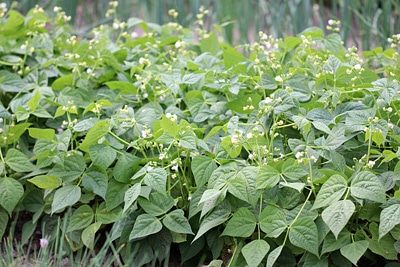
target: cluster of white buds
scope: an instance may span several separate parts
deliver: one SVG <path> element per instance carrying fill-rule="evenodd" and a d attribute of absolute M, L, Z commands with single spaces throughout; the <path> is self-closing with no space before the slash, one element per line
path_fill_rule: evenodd
<path fill-rule="evenodd" d="M 326 29 L 334 32 L 339 32 L 340 30 L 340 26 L 341 22 L 339 20 L 335 20 L 329 19 L 328 22 L 328 26 L 327 24 Z"/>

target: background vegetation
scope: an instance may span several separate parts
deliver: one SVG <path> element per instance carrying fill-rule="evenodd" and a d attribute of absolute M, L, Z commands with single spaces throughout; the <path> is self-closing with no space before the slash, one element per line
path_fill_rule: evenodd
<path fill-rule="evenodd" d="M 147 21 L 162 24 L 168 21 L 168 10 L 173 8 L 179 13 L 178 22 L 185 27 L 192 25 L 196 18 L 196 14 L 200 6 L 204 6 L 210 13 L 208 24 L 209 29 L 216 24 L 221 25 L 226 39 L 231 43 L 242 43 L 257 40 L 259 31 L 263 31 L 277 38 L 286 35 L 296 35 L 308 27 L 313 26 L 323 27 L 329 19 L 339 19 L 342 24 L 340 33 L 345 46 L 354 45 L 363 50 L 368 50 L 376 46 L 387 46 L 387 37 L 396 33 L 396 25 L 400 25 L 400 2 L 395 0 L 378 1 L 374 0 L 286 0 L 280 1 L 258 0 L 249 0 L 243 1 L 231 0 L 139 0 L 123 1 L 119 0 L 116 17 L 123 21 L 131 17 L 139 17 Z M 24 0 L 19 2 L 21 12 L 26 12 L 37 4 L 47 10 L 53 10 L 54 6 L 61 6 L 66 13 L 71 16 L 77 34 L 84 35 L 96 26 L 113 21 L 105 16 L 108 5 L 108 0 L 71 0 L 67 1 L 55 0 Z M 13 1 L 7 0 L 6 3 L 10 4 Z"/>

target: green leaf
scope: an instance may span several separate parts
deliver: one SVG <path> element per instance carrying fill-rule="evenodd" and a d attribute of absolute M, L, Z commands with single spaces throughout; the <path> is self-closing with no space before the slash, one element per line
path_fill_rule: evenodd
<path fill-rule="evenodd" d="M 68 75 L 62 76 L 57 79 L 53 82 L 51 86 L 53 90 L 58 91 L 60 91 L 66 88 L 67 87 L 71 87 L 73 84 L 74 78 L 74 74 L 70 74 Z"/>
<path fill-rule="evenodd" d="M 122 210 L 121 206 L 120 208 L 119 206 L 112 210 L 107 210 L 105 203 L 103 201 L 96 210 L 95 216 L 98 222 L 100 222 L 103 224 L 110 224 L 115 222 L 121 218 Z"/>
<path fill-rule="evenodd" d="M 55 165 L 49 172 L 48 175 L 55 176 L 62 180 L 63 181 L 72 181 L 80 177 L 84 170 L 86 166 L 85 164 L 85 160 L 82 155 L 76 154 L 74 154 L 70 156 L 65 158 L 64 161 L 63 165 L 59 164 Z"/>
<path fill-rule="evenodd" d="M 55 130 L 53 129 L 48 129 L 32 128 L 28 128 L 29 134 L 32 138 L 38 139 L 53 140 L 54 140 L 55 134 Z"/>
<path fill-rule="evenodd" d="M 81 196 L 81 189 L 79 186 L 71 185 L 67 185 L 60 188 L 55 191 L 54 198 L 51 207 L 51 213 L 54 213 L 63 209 L 63 208 L 71 206 L 78 202 Z"/>
<path fill-rule="evenodd" d="M 92 209 L 89 205 L 83 205 L 74 211 L 74 212 L 71 216 L 68 224 L 67 231 L 68 232 L 69 232 L 82 229 L 88 227 L 92 222 L 94 218 L 94 213 Z"/>
<path fill-rule="evenodd" d="M 237 64 L 241 62 L 247 61 L 246 60 L 246 58 L 240 53 L 230 46 L 226 44 L 221 44 L 221 47 L 223 51 L 224 66 L 226 70 Z"/>
<path fill-rule="evenodd" d="M 180 209 L 178 209 L 172 211 L 165 216 L 162 222 L 163 222 L 164 226 L 170 230 L 176 233 L 189 234 L 193 234 L 191 227 L 188 221 L 184 215 L 184 211 Z"/>
<path fill-rule="evenodd" d="M 370 243 L 366 240 L 360 240 L 362 241 L 357 241 L 342 247 L 339 252 L 347 259 L 357 266 L 357 264 L 358 260 L 362 257 L 368 248 L 369 244 Z"/>
<path fill-rule="evenodd" d="M 362 171 L 357 174 L 353 179 L 351 183 L 351 196 L 362 199 L 371 200 L 379 203 L 383 203 L 386 201 L 385 190 L 383 186 L 378 177 L 371 172 L 367 171 Z"/>
<path fill-rule="evenodd" d="M 206 38 L 202 38 L 200 42 L 200 48 L 203 53 L 206 52 L 208 52 L 213 55 L 217 55 L 217 53 L 221 50 L 219 42 L 217 37 L 214 32 L 210 32 L 209 36 Z"/>
<path fill-rule="evenodd" d="M 91 159 L 93 163 L 102 167 L 106 169 L 110 166 L 115 159 L 117 155 L 116 151 L 112 148 L 108 146 L 101 144 L 96 144 L 89 147 L 89 152 Z"/>
<path fill-rule="evenodd" d="M 393 204 L 383 209 L 380 215 L 379 234 L 379 239 L 380 239 L 384 236 L 390 231 L 397 225 L 400 224 L 400 204 Z"/>
<path fill-rule="evenodd" d="M 119 182 L 129 184 L 131 178 L 135 173 L 136 168 L 140 165 L 141 158 L 135 156 L 127 153 L 124 153 L 119 155 L 118 160 L 113 170 L 113 175 L 115 179 Z"/>
<path fill-rule="evenodd" d="M 335 203 L 334 203 L 325 209 L 322 213 L 322 218 L 337 239 L 339 234 L 346 225 L 353 214 L 355 210 L 355 206 L 352 201 L 348 200 L 341 200 Z"/>
<path fill-rule="evenodd" d="M 313 208 L 314 209 L 320 208 L 323 207 L 328 206 L 338 201 L 343 196 L 347 189 L 347 182 L 341 175 L 335 174 L 334 174 L 324 183 L 319 191 L 314 203 Z"/>
<path fill-rule="evenodd" d="M 1 76 L 0 83 L 0 89 L 5 92 L 13 92 L 17 93 L 22 91 L 23 90 L 25 86 L 25 82 L 22 80 L 20 76 L 14 73 L 11 73 L 5 70 L 0 70 L 0 78 Z"/>
<path fill-rule="evenodd" d="M 120 90 L 120 91 L 122 94 L 133 95 L 137 94 L 137 88 L 131 82 L 117 81 L 109 81 L 111 82 L 106 82 L 105 85 L 106 85 L 112 90 Z"/>
<path fill-rule="evenodd" d="M 62 183 L 61 183 L 60 179 L 54 176 L 48 175 L 39 175 L 27 180 L 32 183 L 38 187 L 42 189 L 55 189 L 59 187 Z"/>
<path fill-rule="evenodd" d="M 141 185 L 140 183 L 136 183 L 125 192 L 124 197 L 124 208 L 123 212 L 126 212 L 136 200 L 140 194 L 141 190 Z"/>
<path fill-rule="evenodd" d="M 106 195 L 106 209 L 108 210 L 112 210 L 117 207 L 121 205 L 124 201 L 125 192 L 129 189 L 129 185 L 127 184 L 121 183 L 112 178 L 111 178 L 108 183 Z"/>
<path fill-rule="evenodd" d="M 195 150 L 196 148 L 197 140 L 195 133 L 192 131 L 188 131 L 188 130 L 184 132 L 182 136 L 179 140 L 179 144 L 184 148 L 188 149 L 192 149 Z"/>
<path fill-rule="evenodd" d="M 286 177 L 291 180 L 299 180 L 303 177 L 308 175 L 308 172 L 300 165 L 298 165 L 294 159 L 288 159 L 290 160 L 286 160 L 282 167 L 282 174 Z"/>
<path fill-rule="evenodd" d="M 131 241 L 137 239 L 138 239 L 154 234 L 162 230 L 162 224 L 157 217 L 154 216 L 149 214 L 142 214 L 137 217 L 132 230 L 129 236 L 129 240 Z"/>
<path fill-rule="evenodd" d="M 40 90 L 37 90 L 30 100 L 27 102 L 27 106 L 29 107 L 31 113 L 35 111 L 38 106 L 41 99 L 41 95 L 39 91 Z"/>
<path fill-rule="evenodd" d="M 268 252 L 270 248 L 269 244 L 264 240 L 260 239 L 258 240 L 254 240 L 242 247 L 242 253 L 249 267 L 257 267 L 261 262 Z"/>
<path fill-rule="evenodd" d="M 211 229 L 225 222 L 228 218 L 230 214 L 230 209 L 225 208 L 224 205 L 220 205 L 217 207 L 202 220 L 200 226 L 196 235 L 194 239 L 193 238 L 193 242 L 195 241 Z"/>
<path fill-rule="evenodd" d="M 261 230 L 266 233 L 268 237 L 271 237 L 276 238 L 287 229 L 288 225 L 287 224 L 286 218 L 284 213 L 277 207 L 269 205 L 264 209 L 260 215 L 259 221 Z"/>
<path fill-rule="evenodd" d="M 304 218 L 299 218 L 291 225 L 289 233 L 289 239 L 292 244 L 298 247 L 306 250 L 319 257 L 318 250 L 318 231 L 317 227 L 312 218 L 308 217 L 302 217 Z"/>
<path fill-rule="evenodd" d="M 144 210 L 147 213 L 154 216 L 158 216 L 166 213 L 172 208 L 174 204 L 174 200 L 172 196 L 164 194 L 166 193 L 164 192 L 154 192 L 150 194 L 149 199 L 146 199 L 142 197 L 138 198 L 138 203 Z"/>
<path fill-rule="evenodd" d="M 395 247 L 395 239 L 390 235 L 386 235 L 379 239 L 379 227 L 377 223 L 373 222 L 369 224 L 369 232 L 371 233 L 372 237 L 373 238 L 370 238 L 366 237 L 369 242 L 369 246 L 368 247 L 373 253 L 381 256 L 388 260 L 397 260 L 398 253 L 396 252 Z"/>
<path fill-rule="evenodd" d="M 82 185 L 83 185 L 85 189 L 96 194 L 100 196 L 105 200 L 105 196 L 107 191 L 108 182 L 108 178 L 107 174 L 104 169 L 98 166 L 94 165 L 95 166 L 92 166 L 84 172 L 82 179 Z"/>
<path fill-rule="evenodd" d="M 276 261 L 280 255 L 282 251 L 283 247 L 284 246 L 279 246 L 274 249 L 274 250 L 270 252 L 267 258 L 267 260 L 266 267 L 273 267 Z"/>
<path fill-rule="evenodd" d="M 246 238 L 251 236 L 254 231 L 256 226 L 256 222 L 257 222 L 255 217 L 251 211 L 244 207 L 241 207 L 236 211 L 232 217 L 228 222 L 224 230 L 221 235 L 231 236 L 236 237 L 244 237 Z"/>
<path fill-rule="evenodd" d="M 258 175 L 257 173 L 256 188 L 258 189 L 262 189 L 271 188 L 278 184 L 280 179 L 280 172 L 273 167 L 268 165 L 262 165 L 259 170 Z"/>
<path fill-rule="evenodd" d="M 208 182 L 208 180 L 211 175 L 213 171 L 217 169 L 217 165 L 213 159 L 209 157 L 205 156 L 198 156 L 193 158 L 191 162 L 191 168 L 196 184 L 197 187 L 200 187 Z"/>
<path fill-rule="evenodd" d="M 166 171 L 162 168 L 155 168 L 146 173 L 146 174 L 144 178 L 144 183 L 149 186 L 155 190 L 159 192 L 165 193 L 166 191 L 166 187 L 167 177 L 168 175 Z"/>
<path fill-rule="evenodd" d="M 351 235 L 349 231 L 346 228 L 342 231 L 341 231 L 337 238 L 330 231 L 323 240 L 323 243 L 321 254 L 324 254 L 330 252 L 335 251 L 341 248 L 346 245 L 350 244 L 351 239 Z"/>
<path fill-rule="evenodd" d="M 258 194 L 255 187 L 258 168 L 253 166 L 247 166 L 239 171 L 234 178 L 229 181 L 228 190 L 231 194 L 240 199 L 245 201 L 250 204 L 254 206 L 258 199 Z"/>
<path fill-rule="evenodd" d="M 330 50 L 334 54 L 339 55 L 342 48 L 341 39 L 340 35 L 336 33 L 333 33 L 329 35 L 324 39 L 324 42 L 326 49 Z"/>
<path fill-rule="evenodd" d="M 35 170 L 36 166 L 31 163 L 24 153 L 14 148 L 10 148 L 12 149 L 9 149 L 6 155 L 5 160 L 6 164 L 13 170 L 17 172 L 30 172 Z"/>
<path fill-rule="evenodd" d="M 182 83 L 191 85 L 199 82 L 203 79 L 205 75 L 203 74 L 189 73 L 185 75 L 184 75 L 182 79 Z"/>
<path fill-rule="evenodd" d="M 83 141 L 79 146 L 78 148 L 85 152 L 89 152 L 89 147 L 95 144 L 103 137 L 108 133 L 110 122 L 110 120 L 102 120 L 95 124 L 95 126 L 89 130 Z"/>
<path fill-rule="evenodd" d="M 16 180 L 12 178 L 4 177 L 5 178 L 0 178 L 0 205 L 7 211 L 10 216 L 14 210 L 14 209 L 22 197 L 24 193 L 24 189 L 21 183 Z"/>
<path fill-rule="evenodd" d="M 96 222 L 90 225 L 82 231 L 81 238 L 84 245 L 92 250 L 94 249 L 95 240 L 95 236 L 96 232 L 100 229 L 100 226 L 103 225 L 99 222 Z"/>

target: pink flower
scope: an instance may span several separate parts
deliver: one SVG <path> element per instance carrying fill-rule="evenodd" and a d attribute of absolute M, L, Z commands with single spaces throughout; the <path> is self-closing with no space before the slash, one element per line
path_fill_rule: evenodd
<path fill-rule="evenodd" d="M 49 244 L 49 240 L 45 238 L 41 238 L 40 241 L 40 247 L 42 248 L 46 248 Z"/>

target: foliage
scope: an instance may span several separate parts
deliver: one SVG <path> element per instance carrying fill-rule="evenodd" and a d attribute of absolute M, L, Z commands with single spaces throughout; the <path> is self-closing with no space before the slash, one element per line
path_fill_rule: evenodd
<path fill-rule="evenodd" d="M 260 32 L 260 41 L 248 46 L 248 58 L 229 45 L 220 42 L 216 33 L 207 31 L 199 25 L 196 33 L 175 23 L 159 25 L 133 18 L 112 27 L 102 26 L 94 30 L 91 39 L 79 39 L 71 33 L 63 12 L 57 8 L 55 18 L 50 18 L 37 6 L 24 16 L 12 9 L 2 13 L 0 28 L 1 150 L 0 177 L 0 236 L 4 234 L 10 220 L 17 212 L 29 212 L 33 215 L 21 234 L 30 237 L 37 225 L 55 226 L 43 228 L 42 235 L 51 241 L 61 231 L 72 252 L 84 247 L 94 249 L 96 237 L 105 232 L 120 250 L 121 261 L 130 266 L 161 263 L 168 264 L 172 247 L 178 247 L 182 261 L 191 265 L 221 259 L 231 266 L 282 266 L 337 265 L 350 266 L 366 260 L 381 263 L 396 260 L 399 249 L 399 143 L 398 78 L 400 74 L 399 35 L 389 38 L 392 48 L 384 50 L 379 47 L 359 55 L 356 47 L 345 49 L 335 29 L 340 23 L 329 21 L 334 31 L 326 36 L 320 28 L 308 28 L 300 36 L 275 39 Z M 142 37 L 128 34 L 138 26 L 144 30 Z M 200 14 L 206 18 L 207 11 L 202 9 Z"/>
<path fill-rule="evenodd" d="M 193 25 L 197 19 L 196 14 L 201 5 L 211 11 L 205 23 L 209 30 L 216 24 L 222 25 L 221 30 L 229 44 L 236 44 L 257 40 L 259 31 L 266 31 L 275 38 L 282 38 L 283 36 L 300 34 L 306 28 L 317 24 L 322 29 L 330 18 L 341 20 L 342 24 L 340 34 L 346 48 L 354 43 L 357 47 L 367 50 L 377 46 L 387 47 L 387 37 L 396 33 L 396 27 L 400 22 L 400 5 L 399 1 L 353 0 L 288 0 L 280 1 L 258 0 L 245 1 L 229 0 L 205 0 L 199 1 L 177 0 L 144 0 L 126 1 L 118 0 L 119 6 L 113 14 L 108 13 L 108 0 L 99 1 L 77 0 L 62 1 L 34 0 L 21 0 L 18 7 L 25 13 L 37 4 L 47 10 L 52 10 L 56 6 L 60 6 L 71 18 L 71 23 L 78 35 L 85 35 L 91 30 L 101 24 L 112 23 L 114 14 L 116 19 L 124 21 L 131 17 L 139 17 L 147 21 L 163 24 L 169 21 L 168 10 L 174 8 L 178 10 L 177 22 L 186 27 Z M 5 3 L 12 4 L 11 0 L 6 0 Z"/>

